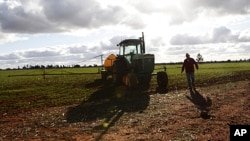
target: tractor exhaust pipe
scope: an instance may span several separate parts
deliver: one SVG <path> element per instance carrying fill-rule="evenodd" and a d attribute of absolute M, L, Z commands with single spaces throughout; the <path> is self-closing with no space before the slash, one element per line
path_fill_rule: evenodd
<path fill-rule="evenodd" d="M 144 32 L 142 32 L 142 37 L 140 38 L 142 41 L 142 53 L 145 53 L 145 45 L 144 36 Z"/>

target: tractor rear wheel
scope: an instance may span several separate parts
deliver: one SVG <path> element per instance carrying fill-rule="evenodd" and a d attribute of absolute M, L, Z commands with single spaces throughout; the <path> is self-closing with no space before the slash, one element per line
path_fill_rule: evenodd
<path fill-rule="evenodd" d="M 157 72 L 157 82 L 159 87 L 162 88 L 166 88 L 168 84 L 168 76 L 166 72 L 164 71 L 159 71 L 161 72 Z"/>
<path fill-rule="evenodd" d="M 101 76 L 102 80 L 107 80 L 108 75 L 108 71 L 106 70 L 102 70 L 101 72 Z"/>

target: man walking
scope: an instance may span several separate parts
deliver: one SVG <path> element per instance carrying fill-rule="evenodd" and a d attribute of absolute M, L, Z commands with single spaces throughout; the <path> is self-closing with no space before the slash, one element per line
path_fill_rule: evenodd
<path fill-rule="evenodd" d="M 185 69 L 187 81 L 189 89 L 192 90 L 192 87 L 195 91 L 195 85 L 194 81 L 195 83 L 194 68 L 194 64 L 196 68 L 198 71 L 198 65 L 196 61 L 192 58 L 190 56 L 187 52 L 186 54 L 186 59 L 184 61 L 181 72 L 181 74 L 184 70 Z"/>

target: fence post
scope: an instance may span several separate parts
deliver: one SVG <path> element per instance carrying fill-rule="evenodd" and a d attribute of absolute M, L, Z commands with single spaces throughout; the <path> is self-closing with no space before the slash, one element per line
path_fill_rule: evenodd
<path fill-rule="evenodd" d="M 43 70 L 43 78 L 45 81 L 45 67 Z"/>

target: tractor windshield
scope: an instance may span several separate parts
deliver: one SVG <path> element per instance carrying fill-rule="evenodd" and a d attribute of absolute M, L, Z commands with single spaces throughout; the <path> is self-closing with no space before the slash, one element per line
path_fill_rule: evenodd
<path fill-rule="evenodd" d="M 120 55 L 124 55 L 135 54 L 142 54 L 141 49 L 141 45 L 140 44 L 134 45 L 135 44 L 131 44 L 127 45 L 124 45 L 120 47 Z"/>

